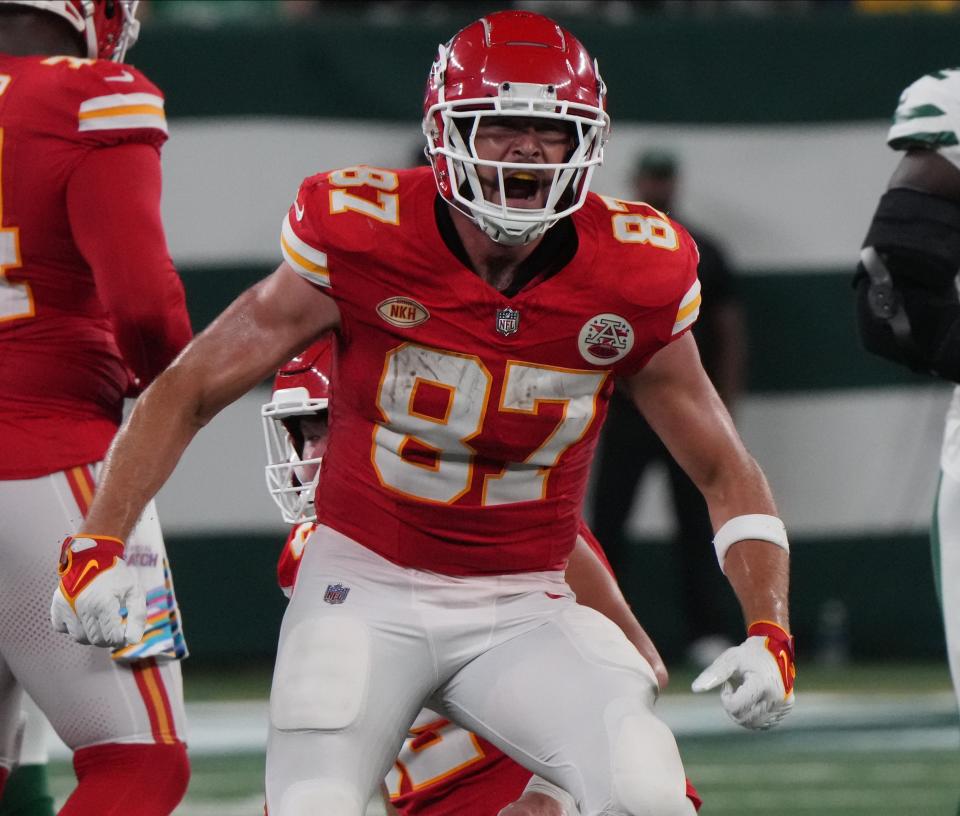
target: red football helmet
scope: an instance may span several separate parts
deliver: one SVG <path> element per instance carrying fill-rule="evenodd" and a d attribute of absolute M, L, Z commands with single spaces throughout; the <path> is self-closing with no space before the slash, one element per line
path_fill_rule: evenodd
<path fill-rule="evenodd" d="M 84 38 L 88 58 L 110 59 L 122 63 L 127 49 L 134 44 L 138 36 L 140 24 L 135 15 L 139 0 L 0 0 L 1 1 L 34 8 L 55 14 L 64 19 Z"/>
<path fill-rule="evenodd" d="M 304 417 L 317 416 L 327 411 L 330 397 L 330 383 L 333 361 L 333 341 L 330 335 L 317 341 L 278 370 L 270 402 L 263 405 L 261 411 L 267 455 L 266 480 L 269 493 L 280 509 L 285 522 L 292 524 L 315 519 L 313 500 L 318 479 L 321 457 L 302 459 L 304 440 L 298 420 Z"/>
<path fill-rule="evenodd" d="M 610 119 L 604 108 L 606 90 L 595 62 L 575 36 L 547 17 L 523 10 L 492 13 L 461 30 L 446 45 L 441 45 L 428 79 L 424 104 L 423 129 L 438 188 L 445 200 L 472 219 L 492 239 L 508 245 L 525 244 L 541 235 L 554 223 L 583 206 L 593 171 L 602 163 L 603 147 L 609 133 Z M 567 123 L 575 136 L 575 147 L 561 164 L 535 164 L 478 159 L 474 139 L 483 118 L 515 117 L 544 118 Z M 554 172 L 544 208 L 528 209 L 506 206 L 504 175 L 533 170 Z M 477 172 L 477 166 L 497 167 L 501 205 L 484 198 Z"/>

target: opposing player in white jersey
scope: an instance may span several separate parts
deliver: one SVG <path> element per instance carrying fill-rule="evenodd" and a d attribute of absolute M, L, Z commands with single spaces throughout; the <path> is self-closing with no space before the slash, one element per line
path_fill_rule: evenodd
<path fill-rule="evenodd" d="M 52 542 L 64 525 L 79 529 L 96 489 L 99 465 L 121 421 L 124 398 L 147 386 L 191 338 L 182 286 L 169 257 L 160 215 L 160 149 L 167 137 L 162 94 L 136 67 L 119 62 L 138 32 L 134 2 L 113 0 L 0 0 L 0 520 L 0 785 L 18 758 L 15 745 L 22 692 L 27 691 L 71 750 L 78 783 L 61 812 L 66 816 L 102 816 L 109 813 L 170 814 L 182 797 L 188 777 L 179 659 L 185 651 L 159 526 L 151 505 L 128 543 L 125 566 L 141 586 L 123 601 L 139 619 L 113 653 L 83 646 L 50 628 L 50 595 L 57 583 L 48 568 L 57 551 Z M 74 565 L 64 552 L 62 588 L 53 605 L 56 628 L 83 638 L 73 601 L 92 575 L 79 551 Z M 102 551 L 95 560 L 111 563 Z"/>
<path fill-rule="evenodd" d="M 576 806 L 566 792 L 533 775 L 490 743 L 427 708 L 419 714 L 386 781 L 385 792 L 400 816 L 494 816 L 509 805 L 526 816 L 577 816 Z M 317 526 L 313 498 L 319 488 L 319 469 L 327 446 L 333 347 L 331 337 L 319 340 L 278 370 L 270 401 L 261 408 L 267 457 L 266 484 L 285 521 L 292 526 L 277 563 L 278 584 L 286 596 L 291 597 L 303 551 Z M 660 690 L 666 686 L 667 672 L 659 653 L 623 598 L 600 544 L 584 523 L 566 570 L 566 580 L 579 601 L 605 614 L 620 626 L 654 670 Z M 695 787 L 687 782 L 687 795 L 699 811 L 701 803 Z"/>
<path fill-rule="evenodd" d="M 614 623 L 574 601 L 563 572 L 576 543 L 592 452 L 616 377 L 705 496 L 716 530 L 716 555 L 742 606 L 747 636 L 694 681 L 697 691 L 723 686 L 721 705 L 743 727 L 768 728 L 782 720 L 793 704 L 793 646 L 788 630 L 788 542 L 768 486 L 704 372 L 690 330 L 700 307 L 696 247 L 681 225 L 646 205 L 597 196 L 588 189 L 609 131 L 605 88 L 592 58 L 572 33 L 539 14 L 509 10 L 482 17 L 441 46 L 429 76 L 423 114 L 432 168 L 395 170 L 358 166 L 318 174 L 304 182 L 282 225 L 282 265 L 233 304 L 147 389 L 113 447 L 78 550 L 70 537 L 63 548 L 88 564 L 102 554 L 117 556 L 138 514 L 171 473 L 192 435 L 222 409 L 328 330 L 336 330 L 335 392 L 314 533 L 282 624 L 271 699 L 265 790 L 271 816 L 358 816 L 380 784 L 424 704 L 487 740 L 529 769 L 571 794 L 583 816 L 693 816 L 676 740 L 653 710 L 656 674 Z M 115 644 L 138 616 L 121 621 L 117 597 L 132 591 L 125 571 L 98 567 L 76 601 L 88 640 Z"/>
<path fill-rule="evenodd" d="M 909 368 L 960 384 L 960 308 L 957 273 L 960 268 L 960 69 L 943 69 L 920 78 L 902 92 L 886 144 L 904 154 L 888 183 L 866 237 L 856 277 L 859 328 L 866 349 Z M 933 561 L 942 603 L 948 656 L 956 694 L 960 700 L 960 388 L 956 388 L 948 411 L 940 461 L 941 474 L 932 527 Z"/>

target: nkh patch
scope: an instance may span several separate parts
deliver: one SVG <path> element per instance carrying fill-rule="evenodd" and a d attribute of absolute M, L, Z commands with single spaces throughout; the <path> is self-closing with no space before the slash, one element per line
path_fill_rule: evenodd
<path fill-rule="evenodd" d="M 342 604 L 345 600 L 350 591 L 350 587 L 346 587 L 339 583 L 328 586 L 323 597 L 323 601 L 330 604 Z"/>
<path fill-rule="evenodd" d="M 509 306 L 496 311 L 496 331 L 502 335 L 508 336 L 518 332 L 520 316 L 519 311 Z"/>
<path fill-rule="evenodd" d="M 633 347 L 635 336 L 634 330 L 627 320 L 616 314 L 605 313 L 594 316 L 583 325 L 578 338 L 578 346 L 582 357 L 588 362 L 599 365 L 611 363 L 621 359 L 627 355 Z"/>

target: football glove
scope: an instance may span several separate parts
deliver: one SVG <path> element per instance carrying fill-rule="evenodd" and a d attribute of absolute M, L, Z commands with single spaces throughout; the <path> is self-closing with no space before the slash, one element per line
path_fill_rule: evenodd
<path fill-rule="evenodd" d="M 794 686 L 795 670 L 793 638 L 779 626 L 762 620 L 749 626 L 747 639 L 741 644 L 726 650 L 692 682 L 693 692 L 703 692 L 722 685 L 721 700 L 723 707 L 736 723 L 748 729 L 766 730 L 779 723 L 790 711 L 794 702 Z"/>
<path fill-rule="evenodd" d="M 134 571 L 123 560 L 124 543 L 116 538 L 84 534 L 75 537 L 67 536 L 62 545 L 58 573 L 61 579 L 52 599 L 50 614 L 54 630 L 70 634 L 79 643 L 116 648 L 139 642 L 143 637 L 146 621 L 146 600 Z"/>

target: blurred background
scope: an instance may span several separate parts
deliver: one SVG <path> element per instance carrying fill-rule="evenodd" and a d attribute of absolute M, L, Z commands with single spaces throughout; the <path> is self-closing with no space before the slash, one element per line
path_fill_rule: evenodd
<path fill-rule="evenodd" d="M 142 37 L 128 57 L 165 92 L 171 139 L 164 151 L 164 211 L 173 257 L 183 277 L 195 330 L 201 330 L 238 292 L 277 266 L 279 226 L 303 176 L 347 165 L 408 166 L 418 159 L 424 81 L 438 44 L 484 12 L 512 6 L 547 13 L 572 29 L 598 61 L 607 86 L 614 130 L 592 190 L 633 201 L 641 159 L 660 156 L 675 176 L 672 210 L 712 239 L 722 253 L 732 281 L 724 297 L 737 304 L 742 335 L 742 375 L 731 405 L 740 433 L 769 476 L 791 538 L 793 623 L 801 674 L 844 667 L 868 685 L 876 682 L 875 665 L 899 667 L 939 692 L 936 722 L 955 725 L 927 541 L 948 388 L 865 355 L 856 341 L 851 280 L 862 238 L 898 156 L 885 147 L 885 133 L 901 90 L 922 74 L 959 63 L 960 4 L 952 0 L 627 0 L 510 3 L 149 0 L 141 3 Z M 200 434 L 158 500 L 192 653 L 186 669 L 189 699 L 191 676 L 224 669 L 267 677 L 284 603 L 272 575 L 286 531 L 264 488 L 259 408 L 270 392 L 264 387 L 233 405 Z M 685 617 L 683 561 L 663 463 L 647 469 L 615 543 L 626 554 L 619 576 L 626 595 L 669 662 L 683 675 L 695 633 Z M 743 625 L 728 597 L 715 629 L 739 641 Z M 930 805 L 850 810 L 865 813 L 955 813 L 956 795 L 949 810 Z M 930 773 L 959 779 L 953 753 Z M 751 810 L 738 800 L 729 812 L 767 812 Z M 820 803 L 817 813 L 849 812 Z"/>

